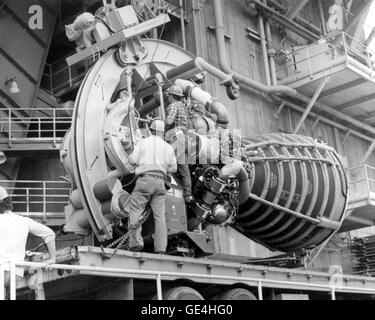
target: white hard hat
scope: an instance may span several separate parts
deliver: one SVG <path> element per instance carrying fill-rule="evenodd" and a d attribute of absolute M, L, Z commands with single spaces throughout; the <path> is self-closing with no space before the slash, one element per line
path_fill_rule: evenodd
<path fill-rule="evenodd" d="M 163 121 L 159 120 L 154 120 L 151 125 L 150 128 L 151 129 L 158 132 L 165 132 L 165 125 Z"/>
<path fill-rule="evenodd" d="M 184 97 L 183 90 L 180 86 L 176 85 L 174 85 L 168 89 L 168 93 L 171 95 L 180 97 Z"/>
<path fill-rule="evenodd" d="M 0 203 L 4 201 L 3 200 L 9 197 L 9 196 L 5 188 L 0 186 Z"/>

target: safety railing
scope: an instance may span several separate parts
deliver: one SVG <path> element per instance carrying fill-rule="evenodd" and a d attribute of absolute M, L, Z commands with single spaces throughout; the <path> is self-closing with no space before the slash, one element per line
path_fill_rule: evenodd
<path fill-rule="evenodd" d="M 0 185 L 6 188 L 8 192 L 11 196 L 14 207 L 14 212 L 21 215 L 45 222 L 48 222 L 48 218 L 56 218 L 57 215 L 61 216 L 64 212 L 64 207 L 68 204 L 71 187 L 70 183 L 62 181 L 14 181 L 0 180 Z"/>
<path fill-rule="evenodd" d="M 74 85 L 78 84 L 84 79 L 85 75 L 91 66 L 100 56 L 96 52 L 88 61 L 79 63 L 70 67 L 66 64 L 66 59 L 69 55 L 62 58 L 50 64 L 47 63 L 44 70 L 41 85 L 43 89 L 47 91 L 52 95 L 57 95 L 67 89 L 74 87 Z"/>
<path fill-rule="evenodd" d="M 257 288 L 258 297 L 259 301 L 264 299 L 263 292 L 265 286 L 270 287 L 274 286 L 279 287 L 285 286 L 286 287 L 294 286 L 307 291 L 312 290 L 324 292 L 329 292 L 332 300 L 336 300 L 336 293 L 349 293 L 366 294 L 371 295 L 375 294 L 375 289 L 360 288 L 344 286 L 338 281 L 330 281 L 333 279 L 328 277 L 329 281 L 326 285 L 303 282 L 299 282 L 275 280 L 241 277 L 235 276 L 208 275 L 189 273 L 185 273 L 156 271 L 136 270 L 116 268 L 112 268 L 57 264 L 51 265 L 44 263 L 20 262 L 8 261 L 4 261 L 0 263 L 0 300 L 5 300 L 5 272 L 9 273 L 10 300 L 16 300 L 16 292 L 17 288 L 16 279 L 16 268 L 19 267 L 28 269 L 39 270 L 47 269 L 50 270 L 60 270 L 84 272 L 102 276 L 112 277 L 115 275 L 120 278 L 152 277 L 156 280 L 157 296 L 158 300 L 163 300 L 162 284 L 163 278 L 166 279 L 169 277 L 189 279 L 204 279 L 211 283 L 214 281 L 230 281 L 234 283 L 240 283 Z"/>
<path fill-rule="evenodd" d="M 291 51 L 288 56 L 285 63 L 281 64 L 277 69 L 277 74 L 280 79 L 286 79 L 302 73 L 312 77 L 314 73 L 322 70 L 315 70 L 315 66 L 327 67 L 327 65 L 322 65 L 322 62 L 327 60 L 331 62 L 341 57 L 352 58 L 369 68 L 375 73 L 375 52 L 366 45 L 347 34 L 342 32 L 296 50 Z M 316 46 L 319 44 L 323 46 L 320 47 Z"/>
<path fill-rule="evenodd" d="M 371 198 L 375 199 L 375 168 L 365 165 L 358 167 L 352 168 L 347 171 L 348 174 L 350 190 L 349 195 L 349 204 L 350 204 Z"/>
<path fill-rule="evenodd" d="M 11 147 L 14 143 L 37 142 L 45 142 L 47 141 L 55 144 L 61 142 L 66 133 L 71 126 L 73 109 L 65 109 L 43 108 L 38 109 L 26 108 L 20 109 L 0 109 L 0 142 L 4 143 L 5 142 Z"/>

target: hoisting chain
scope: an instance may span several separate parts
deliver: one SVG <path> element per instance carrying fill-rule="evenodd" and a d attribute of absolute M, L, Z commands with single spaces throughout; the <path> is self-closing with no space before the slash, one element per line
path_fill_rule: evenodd
<path fill-rule="evenodd" d="M 147 221 L 151 214 L 151 209 L 147 209 L 142 215 L 139 220 L 135 225 L 130 225 L 128 229 L 128 232 L 112 243 L 106 246 L 107 249 L 115 249 L 111 256 L 110 255 L 109 259 L 112 259 L 117 253 L 121 248 L 125 248 L 125 250 L 129 250 L 129 240 L 131 235 L 133 234 Z M 104 251 L 104 249 L 102 246 L 102 250 Z"/>

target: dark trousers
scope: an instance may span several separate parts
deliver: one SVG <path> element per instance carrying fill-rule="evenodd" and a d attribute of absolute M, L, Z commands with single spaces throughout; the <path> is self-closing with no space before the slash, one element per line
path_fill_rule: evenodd
<path fill-rule="evenodd" d="M 139 222 L 139 219 L 146 209 L 147 205 L 149 204 L 152 210 L 155 223 L 155 227 L 154 248 L 155 252 L 166 252 L 167 246 L 167 238 L 168 240 L 165 212 L 165 203 L 166 197 L 165 180 L 151 177 L 139 177 L 137 181 L 136 186 L 128 202 L 125 210 L 129 215 L 129 225 L 134 225 Z M 144 242 L 141 234 L 142 230 L 142 227 L 136 230 L 130 237 L 129 244 L 130 249 L 139 248 L 144 246 Z"/>
<path fill-rule="evenodd" d="M 192 183 L 190 170 L 188 164 L 178 164 L 177 169 L 177 174 L 179 179 L 180 179 L 184 192 L 184 197 L 190 197 L 192 194 Z"/>
<path fill-rule="evenodd" d="M 191 175 L 189 167 L 189 140 L 187 132 L 187 128 L 181 128 L 177 127 L 168 131 L 166 137 L 166 141 L 172 145 L 175 151 L 178 166 L 177 167 L 177 176 L 183 188 L 184 192 L 184 197 L 190 197 L 192 194 L 192 184 Z"/>

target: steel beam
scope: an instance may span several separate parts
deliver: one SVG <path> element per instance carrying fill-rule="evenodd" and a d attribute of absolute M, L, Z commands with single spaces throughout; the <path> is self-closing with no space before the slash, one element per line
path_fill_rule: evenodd
<path fill-rule="evenodd" d="M 348 131 L 345 135 L 342 141 L 342 144 L 345 144 L 347 140 L 352 133 L 352 130 L 348 130 Z"/>
<path fill-rule="evenodd" d="M 366 40 L 365 43 L 366 46 L 369 46 L 374 39 L 375 37 L 375 28 L 373 28 L 370 34 Z"/>
<path fill-rule="evenodd" d="M 351 135 L 355 136 L 363 140 L 368 142 L 372 142 L 373 140 L 374 139 L 358 131 L 353 130 L 349 130 L 349 133 L 347 127 L 343 125 L 324 117 L 313 112 L 310 112 L 309 116 L 312 117 L 317 118 L 321 116 L 320 121 L 329 125 L 337 128 L 347 133 L 348 136 Z M 299 112 L 304 113 L 305 109 L 302 107 L 296 104 L 289 101 L 284 100 L 282 101 L 286 101 L 286 105 L 290 108 Z"/>
<path fill-rule="evenodd" d="M 320 15 L 321 22 L 323 35 L 326 36 L 328 32 L 327 31 L 326 19 L 325 16 L 324 9 L 323 5 L 322 0 L 318 0 L 319 11 Z"/>
<path fill-rule="evenodd" d="M 358 105 L 372 100 L 375 99 L 375 93 L 370 94 L 370 95 L 359 98 L 356 99 L 342 105 L 335 108 L 336 109 L 340 111 L 345 111 L 343 110 L 349 109 Z"/>
<path fill-rule="evenodd" d="M 313 124 L 311 128 L 312 130 L 316 130 L 315 129 L 318 125 L 322 118 L 320 117 L 318 117 Z"/>
<path fill-rule="evenodd" d="M 318 35 L 321 33 L 321 30 L 310 21 L 307 20 L 300 16 L 296 16 L 298 17 L 295 17 L 295 21 L 301 25 L 305 28 L 309 30 Z M 279 11 L 283 14 L 285 15 L 287 11 L 287 9 L 282 5 L 275 0 L 268 0 L 267 2 L 269 6 L 274 8 Z"/>
<path fill-rule="evenodd" d="M 363 115 L 363 120 L 365 123 L 369 123 L 375 120 L 375 112 L 371 112 L 367 113 L 364 117 Z"/>
<path fill-rule="evenodd" d="M 158 27 L 166 24 L 170 22 L 169 15 L 162 14 L 155 18 L 134 26 L 127 29 L 122 30 L 108 38 L 95 44 L 94 45 L 79 52 L 74 55 L 67 58 L 66 61 L 69 67 L 94 55 L 103 51 L 105 51 L 114 46 L 125 41 L 136 37 Z"/>
<path fill-rule="evenodd" d="M 281 14 L 272 8 L 265 4 L 259 0 L 249 0 L 248 3 L 254 2 L 252 3 L 254 3 L 259 7 L 265 10 L 265 11 L 270 17 L 270 18 L 288 28 L 306 39 L 310 41 L 317 41 L 319 38 L 319 36 L 296 23 L 287 17 Z"/>
<path fill-rule="evenodd" d="M 344 220 L 347 221 L 360 224 L 366 226 L 373 226 L 375 223 L 375 221 L 373 221 L 366 219 L 361 218 L 350 215 Z"/>
<path fill-rule="evenodd" d="M 330 292 L 330 274 L 305 270 L 299 270 L 258 266 L 211 259 L 198 259 L 150 254 L 119 251 L 113 260 L 103 259 L 103 252 L 100 248 L 88 247 L 77 247 L 72 254 L 72 260 L 78 265 L 55 265 L 50 267 L 58 269 L 74 270 L 71 277 L 71 281 L 76 281 L 78 275 L 122 278 L 147 279 L 155 281 L 157 273 L 161 275 L 163 281 L 172 281 L 185 278 L 200 284 L 214 283 L 218 285 L 232 285 L 240 282 L 254 287 L 267 288 L 274 288 L 315 291 Z M 358 292 L 371 294 L 375 294 L 375 278 L 343 275 L 343 287 L 337 289 L 338 292 L 349 293 L 354 293 Z M 61 276 L 56 272 L 43 270 L 43 282 L 50 282 L 65 278 L 69 278 L 65 271 Z M 104 249 L 105 254 L 111 254 L 113 250 Z M 28 285 L 24 279 L 23 286 Z"/>
<path fill-rule="evenodd" d="M 1 54 L 13 65 L 34 85 L 35 85 L 39 82 L 29 73 L 10 55 L 2 48 L 0 46 L 0 54 Z"/>
<path fill-rule="evenodd" d="M 326 91 L 327 92 L 322 93 L 320 97 L 322 99 L 327 97 L 341 92 L 353 87 L 358 86 L 366 82 L 366 80 L 362 78 L 360 78 L 348 83 L 342 85 Z"/>
<path fill-rule="evenodd" d="M 359 5 L 351 15 L 348 22 L 345 27 L 343 31 L 344 33 L 348 33 L 349 35 L 349 32 L 361 18 L 365 12 L 365 11 L 369 9 L 370 6 L 373 2 L 373 0 L 365 0 Z M 355 1 L 355 3 L 357 2 L 359 1 Z"/>
<path fill-rule="evenodd" d="M 294 131 L 294 135 L 298 133 L 309 114 L 317 101 L 319 98 L 324 88 L 327 84 L 330 81 L 331 77 L 326 77 L 321 83 L 317 89 L 315 93 L 305 111 L 298 123 Z"/>
<path fill-rule="evenodd" d="M 281 114 L 284 109 L 284 108 L 286 105 L 286 101 L 283 101 L 279 107 L 275 114 L 276 119 L 278 119 L 279 118 Z"/>
<path fill-rule="evenodd" d="M 306 6 L 309 1 L 310 0 L 299 0 L 296 5 L 292 7 L 292 8 L 287 15 L 288 18 L 294 20 L 299 14 L 302 9 Z"/>
<path fill-rule="evenodd" d="M 370 146 L 363 159 L 362 160 L 362 164 L 365 165 L 367 161 L 370 157 L 374 151 L 375 149 L 375 139 Z"/>

